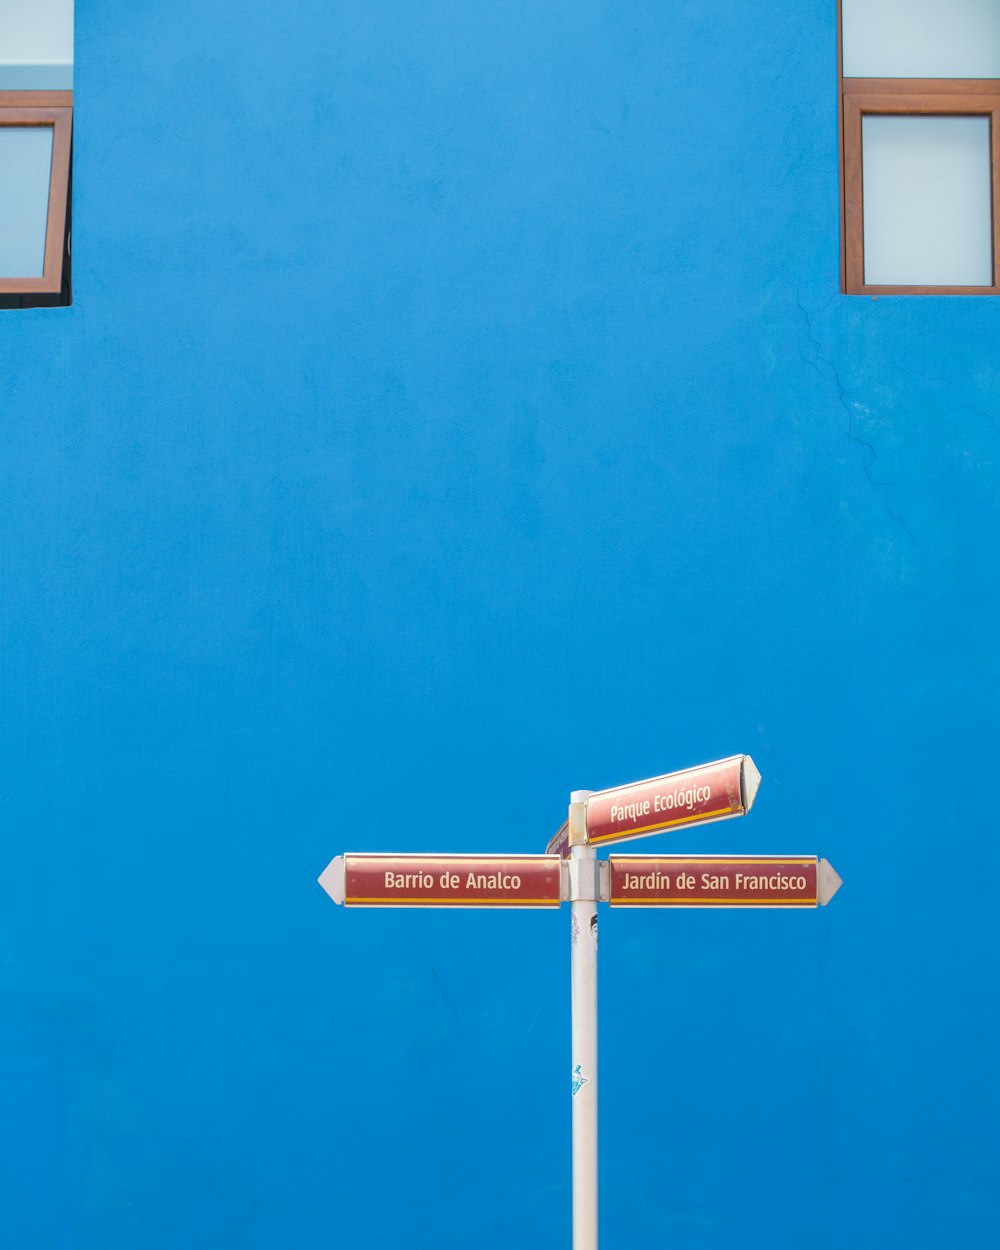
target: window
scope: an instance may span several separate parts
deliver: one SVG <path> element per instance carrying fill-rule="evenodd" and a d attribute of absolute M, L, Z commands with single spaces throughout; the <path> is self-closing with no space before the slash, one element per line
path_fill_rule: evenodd
<path fill-rule="evenodd" d="M 0 92 L 0 294 L 17 297 L 19 303 L 38 303 L 37 296 L 61 296 L 65 290 L 66 298 L 47 302 L 69 302 L 68 215 L 72 110 L 70 93 Z"/>
<path fill-rule="evenodd" d="M 70 304 L 70 250 L 73 0 L 0 0 L 0 308 Z"/>
<path fill-rule="evenodd" d="M 1000 5 L 994 0 L 841 0 L 842 290 L 854 294 L 907 293 L 999 294 L 1000 206 Z"/>

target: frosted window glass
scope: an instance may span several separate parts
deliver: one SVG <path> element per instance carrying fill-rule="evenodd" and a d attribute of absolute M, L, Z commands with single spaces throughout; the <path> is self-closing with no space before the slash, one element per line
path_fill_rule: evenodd
<path fill-rule="evenodd" d="M 0 0 L 0 62 L 73 62 L 73 0 Z"/>
<path fill-rule="evenodd" d="M 992 256 L 989 118 L 953 116 L 866 116 L 862 118 L 864 226 L 864 281 L 870 285 L 992 285 Z"/>
<path fill-rule="evenodd" d="M 1 126 L 0 131 L 0 278 L 43 277 L 53 132 L 49 126 Z"/>
<path fill-rule="evenodd" d="M 0 0 L 0 90 L 71 90 L 73 85 L 73 0 Z"/>
<path fill-rule="evenodd" d="M 847 77 L 1000 78 L 1000 0 L 842 0 L 843 75 Z"/>

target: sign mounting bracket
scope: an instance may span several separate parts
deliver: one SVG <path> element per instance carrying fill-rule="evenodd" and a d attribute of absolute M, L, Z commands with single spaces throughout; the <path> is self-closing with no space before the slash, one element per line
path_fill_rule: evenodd
<path fill-rule="evenodd" d="M 567 901 L 609 901 L 609 878 L 608 861 L 599 861 L 595 859 L 575 859 L 562 863 L 566 873 L 567 889 L 565 896 Z"/>

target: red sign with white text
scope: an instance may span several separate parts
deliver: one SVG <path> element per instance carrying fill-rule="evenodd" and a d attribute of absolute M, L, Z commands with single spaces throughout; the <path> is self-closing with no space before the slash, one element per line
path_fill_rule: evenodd
<path fill-rule="evenodd" d="M 348 854 L 344 858 L 344 902 L 346 906 L 509 907 L 559 907 L 561 893 L 561 869 L 559 857 L 550 855 L 509 856 Z"/>
<path fill-rule="evenodd" d="M 630 856 L 610 856 L 610 905 L 636 907 L 814 907 L 818 905 L 817 876 L 818 857 Z"/>
<path fill-rule="evenodd" d="M 556 833 L 550 840 L 546 848 L 546 853 L 558 855 L 562 858 L 568 857 L 569 851 L 569 828 L 568 821 L 564 821 Z"/>
<path fill-rule="evenodd" d="M 653 834 L 667 829 L 742 815 L 750 809 L 760 777 L 748 756 L 739 756 L 624 786 L 592 793 L 587 800 L 586 811 L 587 842 L 591 844 L 609 843 Z"/>

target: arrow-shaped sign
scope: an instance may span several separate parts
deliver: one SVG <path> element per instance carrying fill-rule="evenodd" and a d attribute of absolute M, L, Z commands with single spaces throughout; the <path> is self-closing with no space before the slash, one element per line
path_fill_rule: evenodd
<path fill-rule="evenodd" d="M 585 844 L 600 845 L 646 836 L 677 827 L 710 822 L 746 814 L 752 806 L 762 777 L 749 755 L 738 755 L 721 761 L 589 794 L 585 801 Z M 566 856 L 571 843 L 570 828 L 566 821 L 547 846 L 547 852 Z"/>
<path fill-rule="evenodd" d="M 508 856 L 348 854 L 335 857 L 318 881 L 335 902 L 353 907 L 557 907 L 561 901 L 577 897 L 572 876 L 557 855 Z M 617 856 L 601 864 L 591 897 L 618 907 L 810 907 L 827 904 L 843 882 L 827 860 L 811 856 Z"/>
<path fill-rule="evenodd" d="M 630 856 L 610 856 L 608 900 L 613 907 L 814 907 L 827 904 L 843 882 L 828 861 L 816 857 Z"/>
<path fill-rule="evenodd" d="M 318 881 L 334 901 L 352 907 L 558 907 L 561 899 L 561 861 L 557 855 L 523 855 L 519 856 L 348 854 L 335 857 Z"/>

